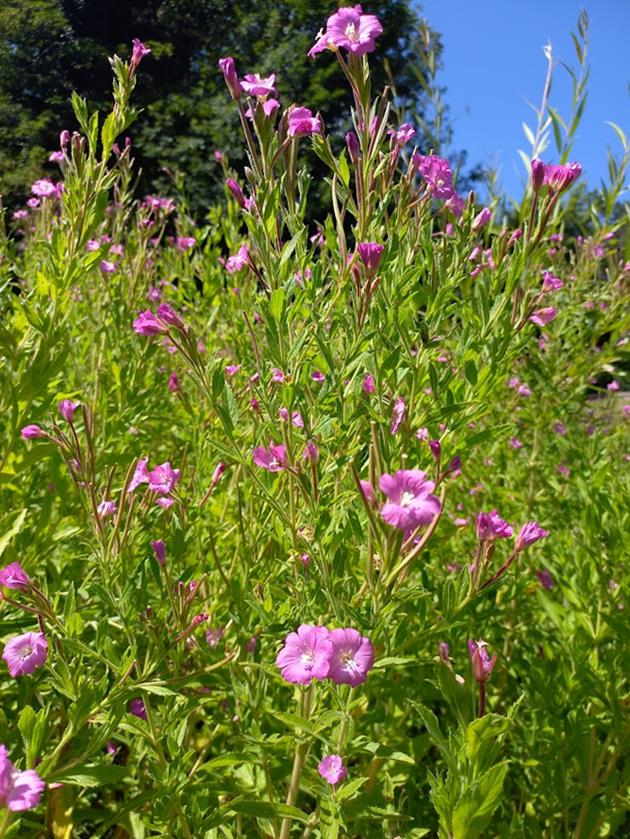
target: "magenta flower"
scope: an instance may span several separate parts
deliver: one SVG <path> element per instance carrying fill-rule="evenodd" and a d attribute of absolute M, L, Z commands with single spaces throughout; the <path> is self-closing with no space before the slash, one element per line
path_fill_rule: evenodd
<path fill-rule="evenodd" d="M 242 369 L 242 365 L 238 364 L 236 365 L 226 365 L 225 372 L 228 377 L 233 377 Z"/>
<path fill-rule="evenodd" d="M 242 209 L 245 205 L 245 197 L 242 189 L 239 183 L 235 179 L 231 178 L 227 178 L 225 182 L 228 188 L 235 199 Z"/>
<path fill-rule="evenodd" d="M 158 305 L 157 312 L 157 316 L 160 321 L 181 331 L 185 329 L 185 323 L 179 314 L 167 303 L 162 303 Z"/>
<path fill-rule="evenodd" d="M 433 481 L 427 480 L 424 471 L 415 470 L 399 470 L 393 475 L 385 474 L 381 476 L 379 483 L 380 489 L 390 499 L 382 507 L 380 512 L 382 517 L 388 524 L 404 531 L 415 530 L 418 526 L 429 524 L 440 511 L 441 504 L 438 498 L 431 493 L 435 485 Z"/>
<path fill-rule="evenodd" d="M 99 503 L 97 509 L 97 513 L 100 518 L 106 518 L 110 516 L 115 515 L 117 511 L 117 505 L 116 501 L 112 500 L 104 500 Z"/>
<path fill-rule="evenodd" d="M 179 378 L 175 372 L 172 372 L 169 376 L 167 383 L 167 387 L 169 391 L 174 393 L 181 390 L 181 386 Z"/>
<path fill-rule="evenodd" d="M 370 394 L 375 393 L 375 382 L 374 378 L 371 374 L 367 374 L 363 379 L 362 388 L 365 393 Z"/>
<path fill-rule="evenodd" d="M 102 273 L 109 274 L 114 273 L 117 268 L 117 264 L 111 261 L 107 260 L 101 260 L 99 267 Z"/>
<path fill-rule="evenodd" d="M 138 67 L 142 59 L 147 55 L 151 53 L 151 49 L 144 45 L 138 38 L 134 38 L 132 44 L 132 48 L 131 65 L 134 70 Z"/>
<path fill-rule="evenodd" d="M 131 714 L 141 719 L 146 720 L 147 718 L 147 714 L 144 702 L 142 699 L 137 698 L 129 701 L 129 710 Z"/>
<path fill-rule="evenodd" d="M 59 404 L 58 408 L 61 415 L 66 421 L 70 423 L 73 421 L 73 417 L 76 410 L 80 405 L 80 402 L 74 402 L 68 399 L 63 399 Z"/>
<path fill-rule="evenodd" d="M 145 310 L 133 321 L 133 328 L 138 334 L 148 336 L 159 334 L 165 334 L 167 329 L 164 323 L 157 319 L 153 312 L 149 310 Z"/>
<path fill-rule="evenodd" d="M 0 585 L 10 589 L 22 590 L 28 587 L 32 584 L 30 579 L 22 567 L 18 562 L 14 562 L 0 569 Z"/>
<path fill-rule="evenodd" d="M 359 141 L 354 131 L 350 131 L 345 136 L 346 144 L 351 162 L 355 164 L 358 162 L 360 150 Z"/>
<path fill-rule="evenodd" d="M 239 100 L 241 95 L 241 90 L 235 66 L 234 58 L 230 57 L 225 57 L 218 60 L 219 66 L 223 74 L 226 85 L 233 99 Z M 217 152 L 215 152 L 215 158 L 222 161 L 224 157 L 219 151 L 220 158 L 217 157 Z"/>
<path fill-rule="evenodd" d="M 384 31 L 376 15 L 362 14 L 362 6 L 357 4 L 353 7 L 341 8 L 328 18 L 326 30 L 318 39 L 307 55 L 312 58 L 325 49 L 343 48 L 357 55 L 362 55 L 374 51 L 376 47 L 375 39 Z"/>
<path fill-rule="evenodd" d="M 19 812 L 37 807 L 40 801 L 41 794 L 45 788 L 46 784 L 34 770 L 18 771 L 10 760 L 5 746 L 0 744 L 0 808 L 6 806 L 11 812 Z"/>
<path fill-rule="evenodd" d="M 533 323 L 540 327 L 543 327 L 555 319 L 557 313 L 555 307 L 544 307 L 533 312 L 529 319 Z"/>
<path fill-rule="evenodd" d="M 397 397 L 394 403 L 392 411 L 392 418 L 390 430 L 391 434 L 395 435 L 398 431 L 404 419 L 406 410 L 406 405 L 405 400 L 401 397 Z"/>
<path fill-rule="evenodd" d="M 606 385 L 608 391 L 614 392 L 618 391 L 620 388 L 619 382 L 614 379 Z"/>
<path fill-rule="evenodd" d="M 313 679 L 325 679 L 329 673 L 331 657 L 333 653 L 333 646 L 328 629 L 324 627 L 304 624 L 298 628 L 297 632 L 293 632 L 288 635 L 283 646 L 276 659 L 276 665 L 280 668 L 282 677 L 288 682 L 304 685 L 310 684 Z"/>
<path fill-rule="evenodd" d="M 488 513 L 480 512 L 476 521 L 476 528 L 477 538 L 481 541 L 491 541 L 500 538 L 510 538 L 513 533 L 513 528 L 499 516 L 496 509 Z"/>
<path fill-rule="evenodd" d="M 480 211 L 474 219 L 471 226 L 471 230 L 475 232 L 481 231 L 482 229 L 486 227 L 492 216 L 492 212 L 489 208 L 485 207 Z"/>
<path fill-rule="evenodd" d="M 325 381 L 325 374 L 320 371 L 316 370 L 311 373 L 311 378 L 314 382 L 321 383 Z"/>
<path fill-rule="evenodd" d="M 332 652 L 328 677 L 337 684 L 348 684 L 354 687 L 366 681 L 367 674 L 374 664 L 374 653 L 372 645 L 369 639 L 361 635 L 356 629 L 349 628 L 330 630 L 330 640 L 332 644 Z"/>
<path fill-rule="evenodd" d="M 314 117 L 312 113 L 308 108 L 294 106 L 288 110 L 288 137 L 294 137 L 309 136 L 322 133 L 322 123 L 319 116 Z"/>
<path fill-rule="evenodd" d="M 153 550 L 156 559 L 158 563 L 163 567 L 166 563 L 166 548 L 165 543 L 161 540 L 156 540 L 151 542 L 151 546 Z"/>
<path fill-rule="evenodd" d="M 263 447 L 258 447 L 254 449 L 252 455 L 254 464 L 271 472 L 275 472 L 285 469 L 287 462 L 286 447 L 282 444 L 275 444 L 271 443 L 268 450 Z"/>
<path fill-rule="evenodd" d="M 238 272 L 247 266 L 249 261 L 249 251 L 248 246 L 245 242 L 239 249 L 236 255 L 231 256 L 226 260 L 225 265 L 226 270 L 231 274 Z"/>
<path fill-rule="evenodd" d="M 157 466 L 148 473 L 149 490 L 160 495 L 169 495 L 181 477 L 181 471 L 178 469 L 173 469 L 168 461 Z"/>
<path fill-rule="evenodd" d="M 449 199 L 454 195 L 454 189 L 452 180 L 453 174 L 448 161 L 433 155 L 429 156 L 424 156 L 417 153 L 413 155 L 412 160 L 415 167 L 427 184 L 428 189 L 436 198 Z"/>
<path fill-rule="evenodd" d="M 206 632 L 205 638 L 207 643 L 209 647 L 213 648 L 217 647 L 219 643 L 223 638 L 226 630 L 222 627 L 218 627 L 216 628 L 209 628 Z"/>
<path fill-rule="evenodd" d="M 321 777 L 325 779 L 329 784 L 334 785 L 344 780 L 347 776 L 347 770 L 340 755 L 332 755 L 324 756 L 318 765 L 318 771 Z"/>
<path fill-rule="evenodd" d="M 377 506 L 377 500 L 376 493 L 374 488 L 370 482 L 366 480 L 360 480 L 359 482 L 362 494 L 366 502 L 371 506 Z"/>
<path fill-rule="evenodd" d="M 534 191 L 537 192 L 541 189 L 544 183 L 546 166 L 543 161 L 535 157 L 531 162 L 532 186 Z"/>
<path fill-rule="evenodd" d="M 308 440 L 305 446 L 303 454 L 303 459 L 311 461 L 313 463 L 317 463 L 319 459 L 319 450 L 316 444 L 312 440 Z"/>
<path fill-rule="evenodd" d="M 286 378 L 285 373 L 278 368 L 274 367 L 272 369 L 272 374 L 271 381 L 278 383 L 284 383 Z"/>
<path fill-rule="evenodd" d="M 384 246 L 374 242 L 367 242 L 357 244 L 357 250 L 362 261 L 366 268 L 369 277 L 374 276 L 379 266 L 384 248 Z"/>
<path fill-rule="evenodd" d="M 401 146 L 412 140 L 416 133 L 415 128 L 409 123 L 404 123 L 397 129 L 390 129 L 386 132 L 393 140 L 396 145 Z"/>
<path fill-rule="evenodd" d="M 485 684 L 489 679 L 495 665 L 497 657 L 495 652 L 491 658 L 488 655 L 486 642 L 469 640 L 468 645 L 471 661 L 473 675 L 478 684 Z"/>
<path fill-rule="evenodd" d="M 28 632 L 24 634 L 13 637 L 6 643 L 2 656 L 7 665 L 10 675 L 14 677 L 31 674 L 45 663 L 47 657 L 48 643 L 44 635 L 40 632 Z"/>
<path fill-rule="evenodd" d="M 513 438 L 510 438 L 509 444 L 513 449 L 518 450 L 522 448 L 523 446 L 522 442 L 516 437 L 511 437 Z"/>
<path fill-rule="evenodd" d="M 531 397 L 532 393 L 531 389 L 525 384 L 520 384 L 517 388 L 517 392 L 520 396 L 525 397 Z"/>
<path fill-rule="evenodd" d="M 147 468 L 148 458 L 144 457 L 139 460 L 137 464 L 133 475 L 128 487 L 127 492 L 132 492 L 140 485 L 149 482 L 149 473 Z"/>
<path fill-rule="evenodd" d="M 251 96 L 264 96 L 277 93 L 275 86 L 275 73 L 263 79 L 259 74 L 246 74 L 240 84 L 241 90 Z"/>
<path fill-rule="evenodd" d="M 562 288 L 564 284 L 562 280 L 549 271 L 545 271 L 543 274 L 543 283 L 542 290 L 545 292 L 554 291 Z"/>
<path fill-rule="evenodd" d="M 540 527 L 538 523 L 534 521 L 530 521 L 523 526 L 516 539 L 516 551 L 521 551 L 530 545 L 544 538 L 548 537 L 549 532 Z"/>
<path fill-rule="evenodd" d="M 192 248 L 196 243 L 195 237 L 191 236 L 187 237 L 185 236 L 181 236 L 176 238 L 176 248 L 183 252 Z"/>
<path fill-rule="evenodd" d="M 32 185 L 31 190 L 33 194 L 39 197 L 52 197 L 57 195 L 57 185 L 48 179 L 38 179 Z"/>
<path fill-rule="evenodd" d="M 560 192 L 567 188 L 579 178 L 582 170 L 579 163 L 574 162 L 572 163 L 556 165 L 552 164 L 545 164 L 544 183 L 556 192 Z"/>
<path fill-rule="evenodd" d="M 553 577 L 549 571 L 545 569 L 543 569 L 535 572 L 538 579 L 543 588 L 550 590 L 554 585 Z"/>
<path fill-rule="evenodd" d="M 37 425 L 33 424 L 30 424 L 21 429 L 21 436 L 25 439 L 33 439 L 42 438 L 47 436 L 46 432 Z"/>

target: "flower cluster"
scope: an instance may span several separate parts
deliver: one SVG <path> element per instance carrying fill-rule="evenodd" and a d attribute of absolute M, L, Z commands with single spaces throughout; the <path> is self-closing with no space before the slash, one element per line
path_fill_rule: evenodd
<path fill-rule="evenodd" d="M 302 624 L 297 631 L 289 634 L 282 649 L 276 659 L 276 665 L 280 668 L 283 678 L 288 682 L 307 685 L 314 679 L 322 680 L 327 678 L 338 684 L 348 684 L 354 687 L 364 682 L 374 663 L 374 654 L 372 645 L 369 639 L 361 635 L 356 629 L 348 628 L 330 630 L 323 626 Z"/>

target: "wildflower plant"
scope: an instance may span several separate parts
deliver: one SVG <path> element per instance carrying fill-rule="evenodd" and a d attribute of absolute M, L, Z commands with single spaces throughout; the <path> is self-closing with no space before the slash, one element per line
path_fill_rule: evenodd
<path fill-rule="evenodd" d="M 629 327 L 627 230 L 614 209 L 628 171 L 628 146 L 620 130 L 623 151 L 582 232 L 568 231 L 564 215 L 580 186 L 578 165 L 567 163 L 574 130 L 544 103 L 525 196 L 513 215 L 458 192 L 458 172 L 434 149 L 415 149 L 413 125 L 394 118 L 396 100 L 372 92 L 370 70 L 382 29 L 377 17 L 358 6 L 341 8 L 313 36 L 312 61 L 339 62 L 354 101 L 347 137 L 333 137 L 309 102 L 279 102 L 280 72 L 266 76 L 225 56 L 216 72 L 242 127 L 249 162 L 244 172 L 233 172 L 223 153 L 216 156 L 227 200 L 196 227 L 181 195 L 134 197 L 133 144 L 123 136 L 137 116 L 129 102 L 148 49 L 135 41 L 129 61 L 113 57 L 113 110 L 103 121 L 75 96 L 77 131 L 62 138 L 58 186 L 36 185 L 37 202 L 2 241 L 0 330 L 2 434 L 0 572 L 4 672 L 0 678 L 0 836 L 36 836 L 54 828 L 65 835 L 270 836 L 373 836 L 590 835 L 623 829 L 627 684 L 624 671 L 627 510 L 623 503 L 628 411 L 611 381 L 623 380 Z M 308 212 L 311 175 L 300 161 L 306 144 L 327 166 L 330 212 L 313 221 Z M 542 163 L 548 109 L 558 133 L 558 163 Z M 576 42 L 581 63 L 586 33 L 583 17 Z"/>

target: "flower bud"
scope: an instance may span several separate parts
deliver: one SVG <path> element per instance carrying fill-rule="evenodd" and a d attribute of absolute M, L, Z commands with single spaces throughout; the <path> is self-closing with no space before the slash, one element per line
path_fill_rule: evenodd
<path fill-rule="evenodd" d="M 532 182 L 532 186 L 535 192 L 539 191 L 543 185 L 545 176 L 545 164 L 540 159 L 536 158 L 531 161 Z"/>
<path fill-rule="evenodd" d="M 352 163 L 357 164 L 359 157 L 359 144 L 358 139 L 356 135 L 352 130 L 346 134 L 346 137 L 345 137 L 349 155 Z"/>
<path fill-rule="evenodd" d="M 224 79 L 232 98 L 238 101 L 241 97 L 241 90 L 237 74 L 235 67 L 235 63 L 233 57 L 227 57 L 225 58 L 221 58 L 218 63 L 224 77 Z"/>
<path fill-rule="evenodd" d="M 226 181 L 226 185 L 237 202 L 241 208 L 245 208 L 245 197 L 242 189 L 238 182 L 232 178 L 228 178 Z"/>

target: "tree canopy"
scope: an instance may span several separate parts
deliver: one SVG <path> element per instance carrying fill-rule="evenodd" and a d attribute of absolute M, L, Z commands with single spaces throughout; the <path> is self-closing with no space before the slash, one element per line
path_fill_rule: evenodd
<path fill-rule="evenodd" d="M 238 164 L 242 155 L 235 114 L 216 62 L 227 53 L 235 57 L 239 72 L 275 73 L 282 106 L 296 102 L 321 113 L 329 130 L 342 127 L 348 111 L 347 89 L 333 55 L 325 54 L 314 61 L 306 56 L 316 34 L 339 3 L 333 0 L 169 0 L 5 0 L 0 9 L 0 192 L 7 196 L 23 196 L 34 178 L 41 176 L 48 154 L 57 147 L 59 130 L 76 126 L 68 99 L 74 89 L 97 108 L 108 101 L 112 75 L 106 58 L 115 52 L 126 55 L 135 36 L 149 45 L 153 54 L 143 62 L 135 100 L 145 111 L 131 131 L 145 189 L 165 189 L 167 178 L 163 170 L 184 174 L 186 190 L 195 206 L 202 207 L 213 197 L 218 173 L 212 150 L 221 148 Z M 372 0 L 365 9 L 379 16 L 384 30 L 372 61 L 375 88 L 388 83 L 387 65 L 396 82 L 397 100 L 402 108 L 421 108 L 423 94 L 416 61 L 412 60 L 419 19 L 411 0 Z"/>

